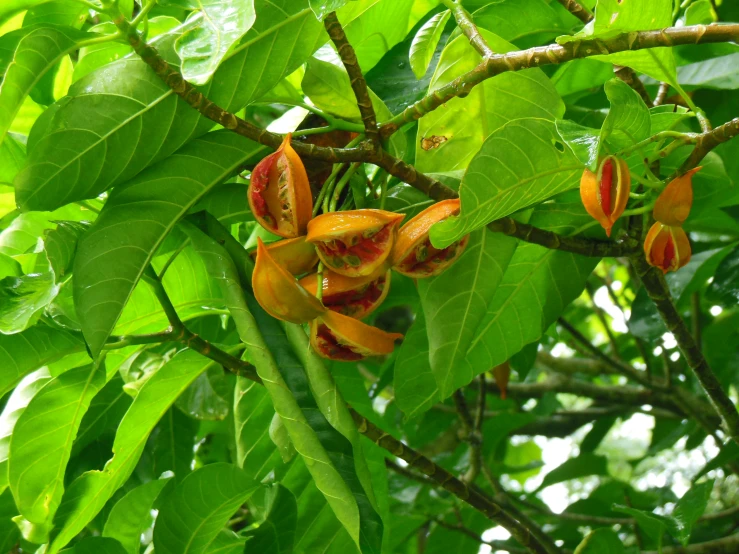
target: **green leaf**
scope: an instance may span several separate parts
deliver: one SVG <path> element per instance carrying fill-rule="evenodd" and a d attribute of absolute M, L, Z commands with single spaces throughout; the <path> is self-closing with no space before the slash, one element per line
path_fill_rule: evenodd
<path fill-rule="evenodd" d="M 216 369 L 215 373 L 209 372 L 200 375 L 177 400 L 176 406 L 191 417 L 200 420 L 222 420 L 226 418 L 229 413 L 229 407 L 227 401 L 218 394 L 211 383 L 211 373 L 214 375 L 223 374 L 222 370 Z"/>
<path fill-rule="evenodd" d="M 275 412 L 268 393 L 265 388 L 250 380 L 238 376 L 235 390 L 233 414 L 235 426 L 236 448 L 236 459 L 239 466 L 255 479 L 261 481 L 280 461 L 280 457 L 269 435 L 269 428 Z"/>
<path fill-rule="evenodd" d="M 461 214 L 431 227 L 431 237 L 433 245 L 438 248 L 446 247 L 470 232 L 494 220 L 537 203 L 576 186 L 579 182 L 582 166 L 570 149 L 565 146 L 557 134 L 553 123 L 543 119 L 528 118 L 511 121 L 491 134 L 471 161 L 460 186 Z"/>
<path fill-rule="evenodd" d="M 79 542 L 72 548 L 64 551 L 65 554 L 125 554 L 125 550 L 121 544 L 116 540 L 111 538 L 93 536 L 91 537 L 86 537 Z"/>
<path fill-rule="evenodd" d="M 165 500 L 160 509 L 154 529 L 153 541 L 157 552 L 161 554 L 200 554 L 205 552 L 232 515 L 258 488 L 259 484 L 238 467 L 223 463 L 214 463 L 196 470 L 187 477 Z"/>
<path fill-rule="evenodd" d="M 613 69 L 611 64 L 605 63 L 591 58 L 575 59 L 560 66 L 550 78 L 560 96 L 574 95 L 578 93 L 585 93 L 593 90 L 602 85 L 613 77 Z"/>
<path fill-rule="evenodd" d="M 711 0 L 701 0 L 694 2 L 686 8 L 684 16 L 685 25 L 697 25 L 701 24 L 706 25 L 716 22 L 718 17 L 710 1 Z"/>
<path fill-rule="evenodd" d="M 4 22 L 7 18 L 15 13 L 20 12 L 49 1 L 51 0 L 5 0 L 0 7 L 0 23 Z"/>
<path fill-rule="evenodd" d="M 8 184 L 12 183 L 15 176 L 26 161 L 25 147 L 11 135 L 6 135 L 5 140 L 0 143 L 0 183 L 4 184 Z M 0 218 L 11 211 L 15 208 L 15 202 L 13 197 L 11 202 L 8 202 L 8 208 L 3 197 L 5 194 L 14 197 L 12 189 L 7 191 L 4 187 L 0 187 L 1 194 L 0 195 Z"/>
<path fill-rule="evenodd" d="M 1 143 L 26 97 L 46 72 L 68 54 L 77 49 L 79 44 L 89 35 L 73 28 L 60 26 L 44 25 L 46 26 L 26 27 L 0 37 L 0 75 L 4 75 L 0 89 L 0 143 Z"/>
<path fill-rule="evenodd" d="M 269 428 L 269 435 L 270 439 L 277 448 L 284 463 L 289 463 L 294 457 L 296 453 L 296 450 L 282 421 L 281 417 L 275 413 Z"/>
<path fill-rule="evenodd" d="M 510 42 L 514 42 L 522 48 L 544 44 L 559 35 L 568 32 L 568 27 L 564 25 L 557 13 L 545 0 L 501 0 L 484 6 L 472 14 L 474 22 L 480 27 L 499 34 L 502 38 Z"/>
<path fill-rule="evenodd" d="M 152 460 L 152 476 L 157 478 L 167 471 L 173 472 L 175 476 L 174 483 L 179 483 L 190 474 L 195 450 L 195 439 L 198 429 L 198 425 L 196 421 L 184 414 L 180 410 L 173 406 L 166 412 L 152 432 L 147 444 Z M 206 373 L 201 373 L 199 377 Z"/>
<path fill-rule="evenodd" d="M 615 511 L 630 515 L 636 519 L 638 525 L 649 537 L 660 545 L 666 526 L 661 516 L 642 510 L 632 508 L 616 504 L 611 508 Z"/>
<path fill-rule="evenodd" d="M 308 462 L 310 472 L 334 511 L 357 545 L 369 552 L 379 552 L 382 535 L 382 523 L 373 506 L 372 489 L 366 475 L 366 468 L 358 442 L 347 438 L 351 432 L 358 438 L 356 427 L 348 428 L 350 416 L 327 371 L 316 366 L 321 360 L 308 348 L 308 340 L 301 326 L 292 325 L 281 326 L 278 321 L 268 316 L 251 296 L 245 299 L 233 262 L 221 246 L 194 227 L 188 227 L 188 233 L 195 248 L 206 261 L 213 276 L 219 280 L 228 306 L 242 341 L 247 345 L 247 351 L 266 387 L 296 449 Z M 310 375 L 310 384 L 306 372 Z"/>
<path fill-rule="evenodd" d="M 186 350 L 178 353 L 145 382 L 118 427 L 113 446 L 113 457 L 106 463 L 103 471 L 88 471 L 73 481 L 67 489 L 55 520 L 55 534 L 47 554 L 55 554 L 79 533 L 100 511 L 117 490 L 127 481 L 134 469 L 145 446 L 147 439 L 159 420 L 194 379 L 212 365 L 212 361 L 191 350 Z"/>
<path fill-rule="evenodd" d="M 563 120 L 559 119 L 555 121 L 556 131 L 561 138 L 573 152 L 577 158 L 582 164 L 591 168 L 597 165 L 601 143 L 599 130 L 584 126 L 570 120 Z"/>
<path fill-rule="evenodd" d="M 123 380 L 117 376 L 112 379 L 96 394 L 82 420 L 73 447 L 73 456 L 106 432 L 116 428 L 132 402 L 131 397 L 123 391 Z"/>
<path fill-rule="evenodd" d="M 624 547 L 618 536 L 613 530 L 606 528 L 600 528 L 590 532 L 577 547 L 574 554 L 624 554 Z"/>
<path fill-rule="evenodd" d="M 193 23 L 175 42 L 175 48 L 182 62 L 181 70 L 185 79 L 196 85 L 202 85 L 209 81 L 229 51 L 254 24 L 256 17 L 253 0 L 194 0 L 190 3 L 201 12 L 190 17 Z"/>
<path fill-rule="evenodd" d="M 517 240 L 492 233 L 486 229 L 480 229 L 471 234 L 467 248 L 460 259 L 450 268 L 439 276 L 419 281 L 418 287 L 425 318 L 430 349 L 430 363 L 442 399 L 449 397 L 457 389 L 473 380 L 476 375 L 488 370 L 490 366 L 476 366 L 475 360 L 468 358 L 468 350 L 485 316 L 517 247 Z"/>
<path fill-rule="evenodd" d="M 671 515 L 670 515 L 668 528 L 670 533 L 685 546 L 689 541 L 693 526 L 705 511 L 715 481 L 711 479 L 699 484 L 692 486 L 677 503 Z"/>
<path fill-rule="evenodd" d="M 413 418 L 427 411 L 441 399 L 435 376 L 431 369 L 429 358 L 429 342 L 427 334 L 426 323 L 422 312 L 419 312 L 399 348 L 394 369 L 394 380 L 395 402 L 408 418 Z"/>
<path fill-rule="evenodd" d="M 684 86 L 693 86 L 701 88 L 732 90 L 739 88 L 739 76 L 735 70 L 739 59 L 739 53 L 732 54 L 690 64 L 678 68 L 677 73 L 679 82 Z"/>
<path fill-rule="evenodd" d="M 57 295 L 59 288 L 54 282 L 53 273 L 38 274 L 26 275 L 19 277 L 6 277 L 0 280 L 0 333 L 9 334 L 19 333 L 35 323 L 43 310 Z"/>
<path fill-rule="evenodd" d="M 87 342 L 93 355 L 97 355 L 110 334 L 142 274 L 159 246 L 180 218 L 208 192 L 235 172 L 239 166 L 264 148 L 248 140 L 226 131 L 209 134 L 188 144 L 181 151 L 143 173 L 127 185 L 114 191 L 96 221 L 80 241 L 74 267 L 75 304 Z"/>
<path fill-rule="evenodd" d="M 297 505 L 295 497 L 287 488 L 279 484 L 271 487 L 267 492 L 266 508 L 267 514 L 265 520 L 261 522 L 256 530 L 249 534 L 246 544 L 245 552 L 252 552 L 262 554 L 292 554 L 295 540 L 295 531 L 297 519 Z"/>
<path fill-rule="evenodd" d="M 569 459 L 562 464 L 545 475 L 538 490 L 541 490 L 554 484 L 591 475 L 597 475 L 604 476 L 608 475 L 608 471 L 607 467 L 608 461 L 606 457 L 589 452 L 587 453 L 581 453 L 578 457 Z"/>
<path fill-rule="evenodd" d="M 454 98 L 419 120 L 417 140 L 421 147 L 416 150 L 416 166 L 420 172 L 442 172 L 466 168 L 488 137 L 509 122 L 521 118 L 537 118 L 552 120 L 564 116 L 564 104 L 549 80 L 539 68 L 515 72 L 507 72 L 489 79 L 472 89 L 465 98 Z M 460 36 L 448 43 L 442 53 L 429 87 L 429 94 L 451 82 L 463 73 L 474 69 L 481 61 L 480 55 L 470 47 L 468 38 Z M 504 53 L 516 50 L 514 46 L 497 36 L 482 29 L 481 34 L 496 53 Z M 439 145 L 425 150 L 423 139 Z"/>
<path fill-rule="evenodd" d="M 20 415 L 24 412 L 31 400 L 38 392 L 51 378 L 46 368 L 41 368 L 25 377 L 15 388 L 7 401 L 0 417 L 0 490 L 4 490 L 8 484 L 8 472 L 7 468 L 10 443 L 13 431 Z"/>
<path fill-rule="evenodd" d="M 170 478 L 163 478 L 146 483 L 130 491 L 114 505 L 106 521 L 102 535 L 115 539 L 121 544 L 127 554 L 140 554 L 141 536 L 151 524 L 152 520 L 151 511 L 156 500 L 164 488 L 169 482 Z"/>
<path fill-rule="evenodd" d="M 0 334 L 0 366 L 3 370 L 0 374 L 0 396 L 4 395 L 9 391 L 25 376 L 39 368 L 54 362 L 69 354 L 84 351 L 84 343 L 76 337 L 70 333 L 41 325 L 36 325 L 20 333 L 12 335 L 6 335 Z"/>
<path fill-rule="evenodd" d="M 349 0 L 309 0 L 309 4 L 317 19 L 322 20 L 331 12 L 339 9 L 349 2 Z"/>
<path fill-rule="evenodd" d="M 253 221 L 254 217 L 248 204 L 247 190 L 247 186 L 241 184 L 229 183 L 216 187 L 203 197 L 201 201 L 193 208 L 194 212 L 205 210 L 214 216 L 224 225 Z"/>
<path fill-rule="evenodd" d="M 27 11 L 23 19 L 23 27 L 29 27 L 33 25 L 43 24 L 62 25 L 80 29 L 86 20 L 89 8 L 77 0 L 53 0 L 40 5 L 35 6 Z"/>
<path fill-rule="evenodd" d="M 89 224 L 72 221 L 58 221 L 55 229 L 47 230 L 45 234 L 44 245 L 47 257 L 51 266 L 56 282 L 62 282 L 71 269 L 76 249 L 77 243 L 82 234 L 89 228 Z"/>
<path fill-rule="evenodd" d="M 6 490 L 0 494 L 0 551 L 7 552 L 11 552 L 13 548 L 18 542 L 20 538 L 20 531 L 12 518 L 18 513 L 10 490 Z"/>
<path fill-rule="evenodd" d="M 126 57 L 103 67 L 73 84 L 68 95 L 47 112 L 34 129 L 29 146 L 29 165 L 16 177 L 17 201 L 24 209 L 47 210 L 72 201 L 94 197 L 111 187 L 126 182 L 148 166 L 168 157 L 192 139 L 204 133 L 214 125 L 176 96 L 143 61 Z M 257 19 L 238 45 L 234 46 L 204 91 L 210 100 L 233 113 L 271 89 L 276 83 L 299 67 L 326 39 L 325 31 L 306 4 L 289 0 L 255 0 Z M 168 34 L 155 44 L 166 53 L 171 38 Z"/>
<path fill-rule="evenodd" d="M 451 11 L 446 10 L 435 15 L 424 24 L 417 32 L 411 44 L 409 54 L 409 59 L 411 68 L 417 79 L 421 79 L 426 73 L 433 57 L 442 34 L 447 23 L 451 15 Z"/>
<path fill-rule="evenodd" d="M 64 490 L 64 473 L 81 420 L 95 394 L 104 386 L 106 379 L 104 363 L 80 367 L 64 373 L 48 382 L 33 398 L 18 419 L 11 438 L 8 465 L 8 480 L 17 506 L 27 525 L 24 535 L 33 542 L 46 542 L 45 538 L 51 528 L 53 518 L 61 501 Z"/>

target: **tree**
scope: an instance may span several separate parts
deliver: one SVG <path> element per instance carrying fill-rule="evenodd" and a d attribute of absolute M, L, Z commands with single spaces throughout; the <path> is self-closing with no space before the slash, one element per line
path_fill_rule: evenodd
<path fill-rule="evenodd" d="M 708 0 L 558 0 L 6 0 L 0 14 L 0 552 L 171 554 L 360 552 L 365 553 L 501 552 L 546 554 L 727 553 L 739 551 L 739 413 L 737 409 L 739 215 L 736 68 L 739 10 L 733 2 Z"/>

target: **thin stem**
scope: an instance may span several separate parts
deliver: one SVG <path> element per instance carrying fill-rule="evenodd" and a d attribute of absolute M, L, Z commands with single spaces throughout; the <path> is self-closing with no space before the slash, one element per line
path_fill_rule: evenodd
<path fill-rule="evenodd" d="M 341 194 L 347 184 L 351 179 L 361 165 L 358 161 L 351 164 L 345 173 L 335 186 L 332 197 L 330 202 L 329 211 L 336 211 L 336 207 Z"/>
<path fill-rule="evenodd" d="M 144 5 L 140 11 L 136 16 L 131 22 L 131 27 L 137 28 L 140 23 L 146 18 L 147 18 L 148 14 L 151 10 L 156 4 L 156 0 L 148 0 Z"/>
<path fill-rule="evenodd" d="M 668 138 L 672 138 L 680 140 L 684 143 L 694 143 L 699 140 L 700 134 L 667 130 L 658 133 L 633 145 L 618 151 L 617 154 L 622 157 L 634 151 L 639 150 L 652 143 L 661 141 Z"/>
<path fill-rule="evenodd" d="M 350 82 L 364 127 L 364 131 L 369 141 L 375 148 L 379 148 L 380 138 L 376 116 L 367 85 L 354 50 L 347 38 L 343 28 L 337 17 L 335 12 L 331 12 L 324 18 L 324 26 L 329 36 L 336 47 L 343 64 L 349 76 Z"/>
<path fill-rule="evenodd" d="M 164 265 L 161 269 L 157 277 L 161 281 L 169 268 L 174 261 L 181 252 L 188 246 L 190 242 L 189 238 L 182 241 L 182 243 L 170 256 L 167 260 Z"/>
<path fill-rule="evenodd" d="M 653 103 L 654 106 L 658 106 L 662 105 L 665 101 L 670 87 L 669 83 L 661 82 L 656 96 Z"/>
<path fill-rule="evenodd" d="M 91 204 L 90 202 L 82 200 L 83 201 L 78 201 L 75 203 L 94 213 L 99 214 L 100 210 Z"/>
<path fill-rule="evenodd" d="M 473 21 L 469 13 L 462 7 L 460 3 L 450 0 L 442 0 L 443 4 L 450 9 L 454 16 L 458 26 L 462 32 L 468 39 L 472 47 L 484 58 L 486 58 L 494 55 L 494 51 L 490 47 L 480 33 Z"/>

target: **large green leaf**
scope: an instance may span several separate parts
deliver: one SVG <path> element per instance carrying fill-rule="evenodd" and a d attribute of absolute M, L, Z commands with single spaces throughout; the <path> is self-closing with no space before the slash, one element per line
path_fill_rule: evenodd
<path fill-rule="evenodd" d="M 176 40 L 175 48 L 182 62 L 182 73 L 186 80 L 198 85 L 203 85 L 210 79 L 230 49 L 254 24 L 256 17 L 253 0 L 188 0 L 185 4 L 200 10 L 199 14 L 193 18 L 193 24 Z"/>
<path fill-rule="evenodd" d="M 693 527 L 705 510 L 713 488 L 714 480 L 708 480 L 690 488 L 676 504 L 674 509 L 668 520 L 668 528 L 671 534 L 683 544 L 684 546 L 688 544 Z"/>
<path fill-rule="evenodd" d="M 154 530 L 154 544 L 157 552 L 161 554 L 203 554 L 239 507 L 257 490 L 259 484 L 238 467 L 223 463 L 216 463 L 200 468 L 188 476 L 165 500 L 159 512 Z"/>
<path fill-rule="evenodd" d="M 35 323 L 41 315 L 41 311 L 56 297 L 59 287 L 54 282 L 54 277 L 52 273 L 48 272 L 14 277 L 6 277 L 0 280 L 0 333 L 9 334 L 19 333 Z"/>
<path fill-rule="evenodd" d="M 73 448 L 72 454 L 77 453 L 104 433 L 117 427 L 132 402 L 131 397 L 123 391 L 123 380 L 117 376 L 109 381 L 96 395 L 93 399 L 81 422 Z"/>
<path fill-rule="evenodd" d="M 603 476 L 608 475 L 607 464 L 608 460 L 605 457 L 591 453 L 582 453 L 577 457 L 569 459 L 548 473 L 544 478 L 538 490 L 540 490 L 554 484 L 590 475 L 598 475 Z"/>
<path fill-rule="evenodd" d="M 14 387 L 16 383 L 26 375 L 39 368 L 60 359 L 68 354 L 84 351 L 84 343 L 79 339 L 70 333 L 41 325 L 36 325 L 20 333 L 12 335 L 0 335 L 0 365 L 3 369 L 0 373 L 0 396 L 4 395 Z"/>
<path fill-rule="evenodd" d="M 64 373 L 48 382 L 33 398 L 18 419 L 11 438 L 8 462 L 8 481 L 18 508 L 25 521 L 20 525 L 27 538 L 33 542 L 45 542 L 64 491 L 64 473 L 80 423 L 93 397 L 106 383 L 105 367 L 103 363 L 81 367 Z"/>
<path fill-rule="evenodd" d="M 478 26 L 495 33 L 507 41 L 514 42 L 522 48 L 540 45 L 568 31 L 568 27 L 564 24 L 554 9 L 544 0 L 500 0 L 483 7 L 473 13 L 473 20 Z"/>
<path fill-rule="evenodd" d="M 420 415 L 440 401 L 440 394 L 435 375 L 431 369 L 429 354 L 429 344 L 425 319 L 421 311 L 406 334 L 402 344 L 399 348 L 394 368 L 394 382 L 395 400 L 399 408 L 410 418 Z"/>
<path fill-rule="evenodd" d="M 614 511 L 624 513 L 633 517 L 636 521 L 639 527 L 653 540 L 661 547 L 662 537 L 666 528 L 665 517 L 646 511 L 620 505 L 614 503 L 613 508 Z"/>
<path fill-rule="evenodd" d="M 93 354 L 99 353 L 150 260 L 158 247 L 180 218 L 209 191 L 236 171 L 238 167 L 262 149 L 255 143 L 229 132 L 223 131 L 209 134 L 188 144 L 181 151 L 143 173 L 125 187 L 116 190 L 111 196 L 100 215 L 87 234 L 80 240 L 74 266 L 75 303 L 85 336 Z"/>
<path fill-rule="evenodd" d="M 736 68 L 739 61 L 739 53 L 732 54 L 698 62 L 680 67 L 677 72 L 679 82 L 684 86 L 693 86 L 701 88 L 722 89 L 733 90 L 739 88 L 739 75 L 737 75 Z"/>
<path fill-rule="evenodd" d="M 487 80 L 472 89 L 465 98 L 453 98 L 420 120 L 418 126 L 418 140 L 420 148 L 415 152 L 418 171 L 441 172 L 466 168 L 489 136 L 508 122 L 520 118 L 540 118 L 550 120 L 561 117 L 564 113 L 564 105 L 552 84 L 539 68 L 516 72 L 507 72 Z M 475 68 L 480 63 L 480 55 L 470 47 L 468 38 L 459 36 L 448 44 L 443 51 L 429 87 L 429 93 L 451 82 L 460 75 Z M 495 52 L 502 53 L 513 51 L 515 47 L 498 36 L 481 29 L 481 33 Z"/>
<path fill-rule="evenodd" d="M 12 183 L 15 176 L 24 164 L 26 159 L 25 148 L 13 135 L 8 135 L 0 144 L 0 184 L 8 184 Z M 12 210 L 6 208 L 5 202 L 3 195 L 8 194 L 3 187 L 0 187 L 0 218 Z M 15 206 L 14 200 L 11 205 L 13 210 Z M 12 188 L 10 192 L 12 195 Z"/>
<path fill-rule="evenodd" d="M 8 484 L 8 473 L 7 466 L 10 443 L 13 431 L 17 421 L 32 399 L 38 392 L 51 378 L 47 369 L 42 368 L 26 376 L 17 386 L 7 401 L 0 417 L 0 490 L 4 490 Z"/>
<path fill-rule="evenodd" d="M 93 197 L 112 186 L 126 182 L 146 167 L 169 156 L 194 137 L 202 134 L 214 125 L 174 95 L 143 61 L 127 58 L 105 66 L 77 82 L 70 88 L 69 95 L 60 101 L 39 120 L 29 141 L 29 165 L 16 178 L 18 203 L 25 209 L 50 209 L 71 201 Z M 256 0 L 257 20 L 219 68 L 210 84 L 203 89 L 211 100 L 231 111 L 236 111 L 269 90 L 281 79 L 299 67 L 326 39 L 323 27 L 304 3 L 291 0 Z M 172 37 L 166 34 L 161 42 L 164 50 Z"/>
<path fill-rule="evenodd" d="M 624 548 L 622 543 L 615 532 L 607 528 L 601 528 L 590 532 L 576 548 L 575 554 L 623 554 Z"/>
<path fill-rule="evenodd" d="M 45 25 L 41 26 L 24 27 L 0 37 L 0 75 L 4 75 L 0 88 L 0 144 L 1 144 L 14 118 L 26 97 L 46 72 L 55 65 L 65 56 L 79 47 L 79 43 L 91 35 L 69 27 Z"/>
<path fill-rule="evenodd" d="M 152 518 L 151 513 L 154 503 L 164 487 L 168 484 L 170 478 L 163 478 L 146 483 L 130 491 L 114 505 L 106 521 L 103 531 L 102 536 L 118 540 L 128 554 L 139 554 L 140 550 L 141 536 L 151 524 Z"/>
<path fill-rule="evenodd" d="M 297 451 L 307 460 L 310 472 L 336 515 L 350 534 L 355 543 L 368 552 L 379 552 L 382 535 L 382 524 L 372 504 L 372 489 L 367 482 L 365 460 L 358 459 L 362 454 L 357 445 L 346 438 L 348 434 L 345 405 L 326 372 L 314 366 L 321 362 L 308 348 L 306 335 L 300 326 L 290 325 L 283 329 L 279 322 L 266 314 L 252 297 L 245 298 L 234 264 L 220 245 L 195 228 L 189 228 L 189 234 L 193 245 L 206 261 L 213 276 L 220 281 L 224 295 L 242 341 L 246 344 L 249 355 L 265 385 Z M 327 408 L 333 412 L 323 415 Z M 305 371 L 310 374 L 310 385 Z"/>
<path fill-rule="evenodd" d="M 295 540 L 295 532 L 297 517 L 297 505 L 295 497 L 288 489 L 281 485 L 275 485 L 267 491 L 266 508 L 267 516 L 257 529 L 251 533 L 247 541 L 245 552 L 252 552 L 262 554 L 292 554 Z"/>
<path fill-rule="evenodd" d="M 198 425 L 196 421 L 189 417 L 173 406 L 166 412 L 152 432 L 147 443 L 147 451 L 151 459 L 152 477 L 158 477 L 168 470 L 175 474 L 174 481 L 179 483 L 190 474 L 195 450 L 195 436 L 198 430 Z M 201 373 L 199 377 L 206 373 Z"/>
<path fill-rule="evenodd" d="M 462 383 L 470 383 L 476 375 L 488 370 L 490 366 L 479 367 L 474 364 L 477 360 L 469 358 L 467 353 L 481 323 L 485 316 L 517 247 L 517 240 L 483 229 L 472 232 L 467 248 L 461 259 L 447 271 L 436 277 L 419 281 L 418 286 L 425 319 L 430 350 L 429 360 L 441 397 L 448 398 Z"/>
<path fill-rule="evenodd" d="M 461 212 L 459 216 L 451 218 L 432 227 L 430 236 L 435 247 L 445 247 L 472 231 L 494 220 L 542 201 L 578 185 L 583 166 L 569 149 L 563 144 L 555 129 L 554 123 L 543 119 L 528 118 L 513 120 L 491 134 L 471 161 L 460 186 Z"/>
<path fill-rule="evenodd" d="M 261 481 L 277 464 L 281 463 L 280 456 L 269 435 L 270 425 L 275 414 L 270 397 L 265 388 L 252 381 L 239 377 L 235 387 L 233 412 L 235 428 L 236 450 L 236 462 L 252 477 Z"/>
<path fill-rule="evenodd" d="M 319 20 L 323 20 L 327 14 L 340 8 L 346 4 L 350 0 L 308 0 L 311 8 Z"/>
<path fill-rule="evenodd" d="M 17 510 L 10 490 L 6 490 L 0 494 L 0 551 L 7 552 L 11 552 L 14 546 L 18 543 L 20 536 L 19 530 L 12 518 L 17 515 Z"/>
<path fill-rule="evenodd" d="M 65 550 L 63 554 L 124 554 L 126 552 L 118 541 L 112 538 L 106 537 L 91 536 L 84 538 L 76 544 L 73 548 Z"/>
<path fill-rule="evenodd" d="M 56 281 L 62 282 L 71 270 L 78 240 L 88 228 L 88 224 L 72 221 L 58 221 L 55 229 L 48 229 L 45 234 L 44 244 L 44 248 Z"/>
<path fill-rule="evenodd" d="M 118 427 L 113 446 L 113 456 L 102 471 L 88 471 L 71 483 L 67 488 L 55 521 L 55 534 L 48 552 L 54 554 L 62 548 L 90 522 L 119 488 L 124 484 L 133 471 L 145 446 L 147 439 L 159 420 L 173 404 L 178 396 L 199 375 L 213 363 L 192 350 L 181 351 L 146 381 Z"/>
<path fill-rule="evenodd" d="M 417 79 L 421 79 L 426 73 L 433 57 L 442 34 L 451 14 L 450 10 L 448 10 L 438 13 L 428 20 L 418 31 L 413 39 L 410 47 L 409 56 L 410 66 Z"/>

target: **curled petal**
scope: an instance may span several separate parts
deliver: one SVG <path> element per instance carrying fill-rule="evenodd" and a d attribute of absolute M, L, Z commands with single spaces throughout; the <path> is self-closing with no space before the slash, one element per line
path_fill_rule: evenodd
<path fill-rule="evenodd" d="M 255 167 L 252 173 L 247 193 L 250 207 L 257 221 L 266 229 L 273 233 L 286 238 L 293 238 L 304 234 L 312 213 L 313 201 L 306 171 L 301 159 L 290 145 L 291 135 L 288 134 L 277 151 L 261 160 Z"/>
<path fill-rule="evenodd" d="M 273 242 L 267 245 L 266 248 L 275 261 L 293 275 L 301 275 L 310 271 L 318 263 L 318 258 L 315 247 L 310 243 L 305 240 L 305 236 L 301 236 L 293 239 L 289 239 Z"/>
<path fill-rule="evenodd" d="M 402 339 L 403 335 L 396 333 L 388 333 L 358 320 L 333 311 L 329 311 L 311 323 L 310 341 L 313 348 L 321 356 L 328 359 L 344 361 L 355 361 L 370 356 L 390 354 L 394 348 L 394 340 Z"/>
<path fill-rule="evenodd" d="M 650 265 L 660 268 L 665 274 L 669 271 L 676 271 L 688 263 L 691 256 L 691 247 L 688 237 L 682 227 L 668 226 L 656 221 L 647 234 L 644 244 L 644 248 L 647 260 Z"/>
<path fill-rule="evenodd" d="M 264 310 L 274 317 L 278 319 L 294 323 L 306 323 L 328 311 L 317 298 L 306 291 L 287 270 L 276 262 L 261 240 L 258 239 L 256 262 L 252 278 L 252 285 L 255 297 Z"/>
<path fill-rule="evenodd" d="M 316 246 L 319 257 L 328 268 L 337 273 L 350 277 L 354 277 L 371 275 L 386 262 L 392 250 L 399 222 L 403 219 L 403 215 L 376 209 L 362 209 L 323 214 L 311 220 L 308 225 L 307 240 Z"/>
<path fill-rule="evenodd" d="M 628 166 L 625 161 L 613 156 L 608 156 L 601 161 L 596 174 L 586 168 L 581 178 L 580 191 L 583 204 L 588 213 L 599 222 L 609 236 L 616 221 L 624 212 L 629 198 L 631 181 Z"/>
<path fill-rule="evenodd" d="M 372 275 L 353 278 L 341 275 L 326 269 L 323 275 L 323 283 L 322 302 L 327 308 L 347 316 L 359 319 L 365 317 L 371 313 L 383 302 L 389 291 L 391 272 L 382 267 Z M 317 274 L 311 274 L 298 281 L 309 293 L 315 295 L 317 290 Z"/>
<path fill-rule="evenodd" d="M 685 221 L 689 215 L 693 200 L 692 176 L 703 167 L 697 167 L 674 179 L 666 186 L 655 202 L 653 213 L 654 217 L 658 222 L 671 226 L 681 226 Z"/>
<path fill-rule="evenodd" d="M 460 207 L 460 199 L 451 199 L 436 203 L 420 213 L 408 222 L 400 229 L 393 252 L 393 265 L 395 270 L 402 274 L 412 278 L 423 278 L 438 275 L 455 262 L 463 252 L 469 240 L 469 235 L 443 249 L 437 249 L 432 246 L 429 236 L 430 229 L 434 224 L 459 213 Z"/>

